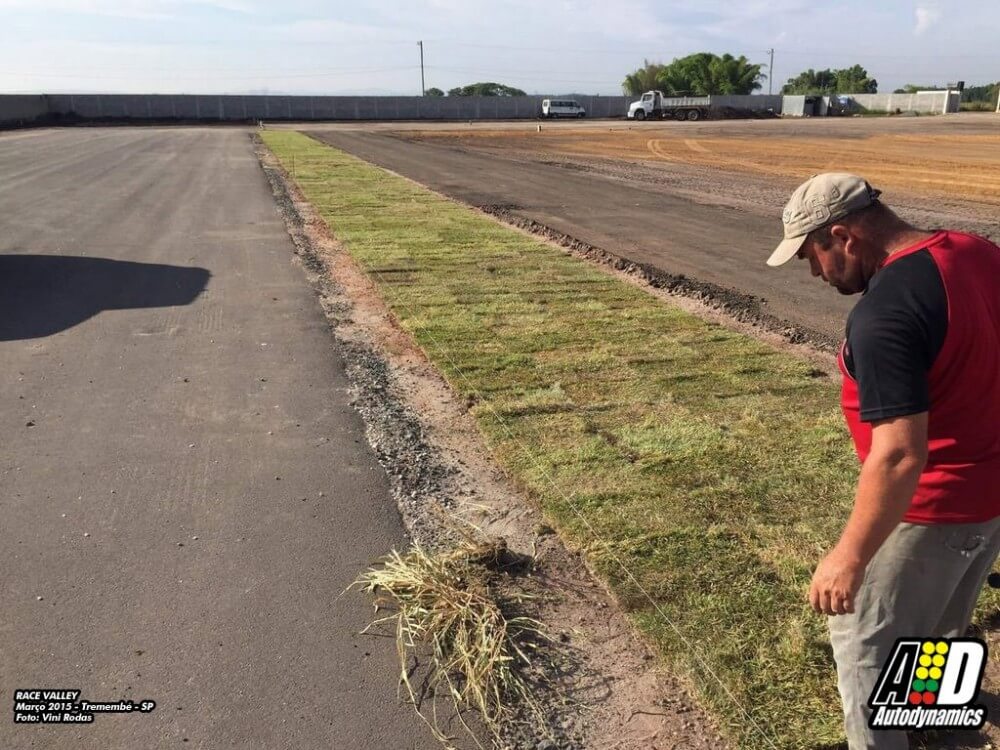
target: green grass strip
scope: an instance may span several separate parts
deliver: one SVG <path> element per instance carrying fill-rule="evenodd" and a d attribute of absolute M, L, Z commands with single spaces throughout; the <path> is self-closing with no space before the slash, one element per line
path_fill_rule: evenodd
<path fill-rule="evenodd" d="M 806 362 L 750 338 L 692 316 L 588 264 L 406 180 L 292 131 L 265 131 L 264 141 L 287 167 L 294 161 L 296 182 L 350 253 L 377 282 L 387 304 L 460 395 L 474 400 L 473 415 L 500 463 L 535 499 L 569 544 L 583 549 L 638 626 L 661 651 L 674 672 L 687 678 L 737 747 L 749 749 L 823 747 L 843 740 L 841 712 L 824 618 L 811 613 L 805 600 L 813 567 L 834 541 L 848 514 L 858 468 L 838 407 L 838 388 Z M 991 592 L 980 605 L 995 609 L 999 600 Z"/>

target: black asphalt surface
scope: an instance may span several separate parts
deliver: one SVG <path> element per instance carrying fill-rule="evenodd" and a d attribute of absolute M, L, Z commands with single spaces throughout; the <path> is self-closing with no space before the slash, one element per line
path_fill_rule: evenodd
<path fill-rule="evenodd" d="M 371 560 L 404 542 L 404 533 L 382 471 L 363 438 L 363 426 L 351 406 L 341 358 L 313 292 L 294 259 L 290 240 L 245 131 L 237 128 L 87 128 L 0 134 L 0 595 L 1 748 L 330 748 L 352 750 L 438 747 L 410 708 L 397 701 L 395 651 L 391 639 L 357 635 L 373 612 L 365 596 L 343 590 Z M 14 689 L 81 690 L 81 700 L 151 699 L 158 705 L 150 714 L 100 715 L 89 725 L 18 726 L 12 722 Z"/>
<path fill-rule="evenodd" d="M 844 320 L 857 298 L 842 297 L 810 275 L 804 262 L 777 270 L 766 266 L 764 261 L 782 236 L 777 206 L 773 217 L 764 217 L 735 209 L 699 203 L 634 183 L 550 164 L 520 161 L 443 144 L 406 140 L 376 131 L 368 132 L 355 128 L 322 130 L 311 126 L 310 135 L 372 163 L 388 168 L 449 196 L 475 206 L 513 206 L 511 213 L 537 222 L 632 261 L 747 293 L 764 300 L 767 313 L 837 340 L 843 335 Z"/>

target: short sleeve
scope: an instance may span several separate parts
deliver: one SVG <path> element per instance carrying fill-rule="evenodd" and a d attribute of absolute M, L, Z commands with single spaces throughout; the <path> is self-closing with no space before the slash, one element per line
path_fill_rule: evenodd
<path fill-rule="evenodd" d="M 878 272 L 868 291 L 852 312 L 848 324 L 845 360 L 858 385 L 861 420 L 867 422 L 919 413 L 930 410 L 929 373 L 943 344 L 947 329 L 947 297 L 940 274 L 929 251 L 922 250 L 895 261 Z"/>

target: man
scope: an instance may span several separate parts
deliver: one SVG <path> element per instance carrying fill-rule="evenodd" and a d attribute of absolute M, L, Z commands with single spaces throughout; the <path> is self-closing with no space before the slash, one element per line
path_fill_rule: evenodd
<path fill-rule="evenodd" d="M 1000 548 L 1000 248 L 981 238 L 956 232 L 917 230 L 879 201 L 880 193 L 858 176 L 841 173 L 815 175 L 794 192 L 783 212 L 784 239 L 766 262 L 775 267 L 795 258 L 808 261 L 812 273 L 845 294 L 863 294 L 850 314 L 838 360 L 843 377 L 842 407 L 862 465 L 851 515 L 837 544 L 817 566 L 808 596 L 815 611 L 827 614 L 850 750 L 908 748 L 905 731 L 870 729 L 868 701 L 875 682 L 898 637 L 957 637 L 965 635 L 977 597 Z"/>

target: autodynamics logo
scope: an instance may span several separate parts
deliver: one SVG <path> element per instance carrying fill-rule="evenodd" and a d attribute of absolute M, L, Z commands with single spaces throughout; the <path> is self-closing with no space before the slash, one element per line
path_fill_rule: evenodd
<path fill-rule="evenodd" d="M 919 730 L 928 728 L 980 729 L 986 720 L 986 707 L 972 704 L 978 696 L 987 654 L 986 643 L 977 639 L 928 639 L 901 638 L 897 642 L 881 673 L 869 700 L 873 712 L 869 724 L 874 729 L 896 729 Z"/>

